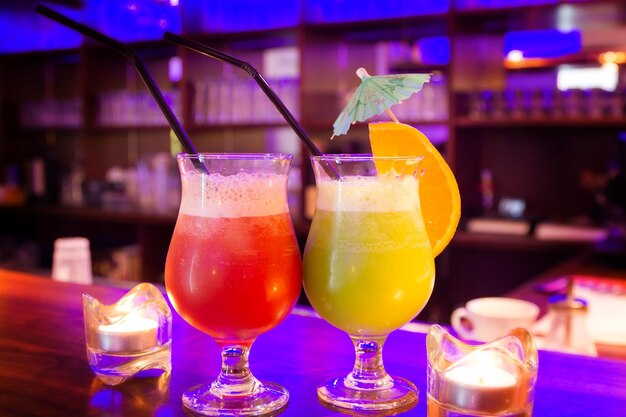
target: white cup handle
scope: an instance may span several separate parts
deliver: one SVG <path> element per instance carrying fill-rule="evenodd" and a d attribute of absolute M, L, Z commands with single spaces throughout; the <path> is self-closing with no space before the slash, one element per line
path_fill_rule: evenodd
<path fill-rule="evenodd" d="M 473 331 L 469 330 L 462 325 L 461 320 L 464 318 L 471 322 L 468 317 L 468 312 L 463 306 L 454 310 L 451 315 L 451 324 L 454 329 L 462 338 L 467 339 L 474 339 Z"/>

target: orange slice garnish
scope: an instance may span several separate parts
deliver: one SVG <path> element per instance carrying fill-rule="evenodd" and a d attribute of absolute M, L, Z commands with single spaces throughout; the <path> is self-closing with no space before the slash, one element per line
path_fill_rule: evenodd
<path fill-rule="evenodd" d="M 406 124 L 391 122 L 369 123 L 370 140 L 373 156 L 424 156 L 419 168 L 425 172 L 420 178 L 419 193 L 422 213 L 434 256 L 438 255 L 446 247 L 453 237 L 459 222 L 461 209 L 461 201 L 457 182 L 449 166 L 443 157 L 424 134 L 415 128 Z"/>

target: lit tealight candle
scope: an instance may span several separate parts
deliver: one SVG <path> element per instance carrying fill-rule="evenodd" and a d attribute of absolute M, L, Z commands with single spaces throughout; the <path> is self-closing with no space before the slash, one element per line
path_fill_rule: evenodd
<path fill-rule="evenodd" d="M 109 324 L 102 324 L 98 326 L 98 340 L 102 351 L 113 353 L 121 353 L 142 352 L 157 346 L 158 342 L 158 322 L 152 319 L 143 317 L 133 317 Z"/>
<path fill-rule="evenodd" d="M 463 409 L 486 413 L 498 413 L 517 407 L 517 377 L 512 373 L 499 367 L 495 355 L 482 354 L 474 361 L 467 364 L 460 364 L 445 371 L 443 390 L 441 398 L 444 403 Z"/>

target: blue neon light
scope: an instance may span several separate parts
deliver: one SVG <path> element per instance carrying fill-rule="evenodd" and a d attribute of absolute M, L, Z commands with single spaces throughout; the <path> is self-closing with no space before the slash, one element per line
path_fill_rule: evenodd
<path fill-rule="evenodd" d="M 180 34 L 182 24 L 179 7 L 170 5 L 169 1 L 157 0 L 130 0 L 122 1 L 100 0 L 86 0 L 85 8 L 86 16 L 85 23 L 122 42 L 130 42 L 162 39 L 163 33 L 169 31 Z"/>
<path fill-rule="evenodd" d="M 186 31 L 190 33 L 201 32 L 218 33 L 296 27 L 302 19 L 305 23 L 329 23 L 441 14 L 449 10 L 452 2 L 457 9 L 503 8 L 557 3 L 557 0 L 387 0 L 383 3 L 379 0 L 226 0 L 217 1 L 195 0 L 180 0 L 181 6 L 173 6 L 167 0 L 84 0 L 82 10 L 78 11 L 55 5 L 55 8 L 123 42 L 128 42 L 160 39 L 165 29 L 180 34 L 182 26 L 182 10 L 184 6 Z M 0 53 L 12 53 L 36 50 L 48 50 L 77 48 L 82 42 L 82 36 L 60 25 L 34 13 L 31 9 L 24 7 L 17 8 L 13 6 L 0 6 Z M 505 54 L 510 50 L 521 49 L 526 57 L 537 56 L 546 57 L 559 56 L 579 50 L 580 32 L 571 33 L 561 39 L 545 31 L 522 45 L 505 46 Z M 432 42 L 443 42 L 436 47 L 425 44 L 423 56 L 431 57 L 437 64 L 449 60 L 449 53 L 443 40 Z M 513 31 L 509 38 L 511 43 L 520 42 Z"/>
<path fill-rule="evenodd" d="M 179 7 L 170 5 L 170 2 L 162 0 L 131 0 L 121 1 L 99 0 L 84 0 L 84 7 L 80 10 L 54 5 L 50 6 L 73 19 L 86 24 L 103 33 L 123 42 L 130 42 L 162 39 L 163 32 L 167 30 L 180 34 L 182 23 Z M 13 53 L 78 48 L 84 40 L 80 34 L 64 26 L 34 12 L 34 8 L 26 3 L 20 7 L 12 6 L 0 6 L 0 53 Z"/>
<path fill-rule="evenodd" d="M 5 9 L 0 11 L 0 53 L 19 53 L 33 51 L 66 49 L 75 48 L 81 45 L 82 39 L 81 35 L 50 20 L 50 19 L 37 15 L 31 10 L 25 10 L 9 11 Z M 83 20 L 79 17 L 70 15 L 63 10 L 64 13 L 76 19 Z"/>
<path fill-rule="evenodd" d="M 186 32 L 199 32 L 222 33 L 257 30 L 276 29 L 294 27 L 300 22 L 300 1 L 290 0 L 239 0 L 217 1 L 189 0 L 182 0 L 185 13 Z"/>
<path fill-rule="evenodd" d="M 506 57 L 510 51 L 517 50 L 522 52 L 524 58 L 554 58 L 579 52 L 582 47 L 582 33 L 578 30 L 574 30 L 567 32 L 562 32 L 558 30 L 533 30 L 529 31 L 515 31 L 504 34 L 504 56 Z"/>
<path fill-rule="evenodd" d="M 448 37 L 444 36 L 436 36 L 438 37 L 421 38 L 417 43 L 423 65 L 447 65 L 450 61 L 450 42 Z"/>
<path fill-rule="evenodd" d="M 391 18 L 417 16 L 446 13 L 450 7 L 450 0 L 433 1 L 429 0 L 388 0 L 384 1 L 376 0 L 304 0 L 304 21 L 310 23 L 324 23 L 347 22 L 365 20 L 377 20 Z"/>

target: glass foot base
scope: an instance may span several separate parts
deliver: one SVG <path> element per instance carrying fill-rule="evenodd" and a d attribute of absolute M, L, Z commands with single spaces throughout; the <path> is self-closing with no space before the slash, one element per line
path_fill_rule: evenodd
<path fill-rule="evenodd" d="M 532 417 L 532 412 L 533 404 L 531 403 L 521 410 L 516 410 L 504 411 L 500 413 L 493 413 L 470 410 L 463 410 L 445 405 L 440 403 L 429 395 L 427 401 L 427 413 L 428 417 Z"/>
<path fill-rule="evenodd" d="M 183 394 L 182 400 L 185 407 L 194 413 L 201 415 L 212 416 L 253 416 L 269 414 L 280 410 L 287 405 L 289 398 L 289 394 L 287 390 L 278 384 L 268 382 L 264 382 L 257 390 L 254 394 L 245 395 L 225 396 L 221 397 L 214 395 L 211 391 L 211 385 L 199 385 L 191 388 Z"/>
<path fill-rule="evenodd" d="M 124 382 L 130 378 L 137 377 L 149 377 L 158 376 L 164 373 L 168 375 L 171 370 L 171 342 L 169 342 L 156 349 L 152 349 L 145 352 L 129 354 L 104 352 L 87 346 L 87 355 L 90 366 L 95 375 L 105 384 L 113 386 Z"/>
<path fill-rule="evenodd" d="M 346 382 L 347 377 L 340 377 L 326 382 L 317 389 L 318 397 L 322 402 L 333 407 L 360 411 L 389 410 L 402 408 L 406 409 L 410 408 L 416 404 L 418 400 L 418 389 L 413 383 L 403 378 L 393 377 L 392 381 L 392 385 L 383 389 L 361 389 L 350 387 Z"/>

